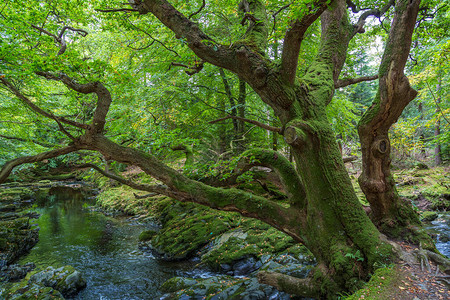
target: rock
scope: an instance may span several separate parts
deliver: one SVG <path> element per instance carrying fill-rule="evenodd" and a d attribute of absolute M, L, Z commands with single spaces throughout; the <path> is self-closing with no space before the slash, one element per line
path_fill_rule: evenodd
<path fill-rule="evenodd" d="M 248 257 L 250 258 L 243 259 L 237 262 L 233 265 L 233 268 L 234 276 L 241 276 L 249 274 L 255 271 L 261 267 L 262 265 L 261 261 L 257 260 L 253 257 Z"/>
<path fill-rule="evenodd" d="M 2 280 L 9 281 L 16 281 L 25 278 L 26 274 L 31 271 L 36 267 L 34 263 L 28 263 L 22 266 L 16 264 L 10 265 L 8 267 L 1 271 L 0 275 L 2 279 Z"/>
<path fill-rule="evenodd" d="M 30 283 L 35 283 L 43 286 L 50 287 L 59 291 L 65 297 L 72 296 L 78 293 L 82 289 L 86 287 L 86 280 L 82 276 L 80 272 L 76 271 L 72 266 L 66 266 L 56 269 L 52 267 L 48 267 L 45 270 L 35 274 L 30 277 Z"/>
<path fill-rule="evenodd" d="M 50 287 L 44 287 L 40 285 L 23 280 L 21 282 L 14 284 L 11 288 L 7 290 L 6 300 L 23 300 L 27 299 L 48 300 L 64 300 L 63 295 L 58 291 Z"/>
<path fill-rule="evenodd" d="M 421 215 L 421 220 L 425 222 L 430 222 L 438 218 L 438 214 L 436 212 L 432 211 L 423 211 Z"/>
<path fill-rule="evenodd" d="M 139 241 L 148 241 L 152 239 L 157 233 L 157 231 L 153 230 L 147 230 L 142 232 L 141 232 L 139 236 Z"/>
<path fill-rule="evenodd" d="M 263 300 L 269 299 L 276 300 L 285 300 L 290 299 L 290 295 L 281 292 L 270 286 L 264 284 L 260 284 L 256 278 L 236 278 L 228 276 L 217 276 L 206 279 L 199 280 L 194 284 L 188 287 L 184 287 L 180 290 L 164 297 L 163 299 L 204 299 L 205 295 L 209 296 L 211 300 L 228 299 Z"/>
<path fill-rule="evenodd" d="M 196 284 L 197 282 L 195 279 L 179 277 L 174 277 L 164 282 L 162 286 L 161 284 L 160 290 L 165 293 L 170 293 L 185 289 Z"/>
<path fill-rule="evenodd" d="M 28 218 L 17 218 L 17 219 L 5 221 L 0 221 L 0 261 L 4 260 L 8 264 L 12 263 L 18 258 L 22 255 L 29 251 L 38 241 L 38 229 L 34 228 L 31 228 Z"/>

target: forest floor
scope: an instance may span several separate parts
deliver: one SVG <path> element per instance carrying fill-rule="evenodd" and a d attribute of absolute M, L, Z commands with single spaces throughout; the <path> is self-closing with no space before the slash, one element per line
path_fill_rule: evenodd
<path fill-rule="evenodd" d="M 449 276 L 437 270 L 438 267 L 430 260 L 430 270 L 418 263 L 411 263 L 401 262 L 389 268 L 383 270 L 374 276 L 370 282 L 362 289 L 358 291 L 346 300 L 364 299 L 379 300 L 385 299 L 406 300 L 443 300 L 450 299 L 450 290 L 441 279 L 448 279 Z M 399 243 L 404 251 L 413 252 L 417 248 L 405 243 Z"/>

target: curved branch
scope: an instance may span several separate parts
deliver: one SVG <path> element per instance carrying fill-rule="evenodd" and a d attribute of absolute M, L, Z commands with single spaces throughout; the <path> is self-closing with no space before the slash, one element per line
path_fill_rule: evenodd
<path fill-rule="evenodd" d="M 123 12 L 121 11 L 130 12 L 138 12 L 138 10 L 134 9 L 124 8 L 120 8 L 118 9 L 95 9 L 95 11 L 100 12 L 106 13 L 115 12 Z"/>
<path fill-rule="evenodd" d="M 32 163 L 55 157 L 73 152 L 78 150 L 81 148 L 74 145 L 71 145 L 66 147 L 45 152 L 35 155 L 22 157 L 6 162 L 3 166 L 0 172 L 0 183 L 3 183 L 7 178 L 15 167 L 27 163 Z"/>
<path fill-rule="evenodd" d="M 301 19 L 295 20 L 287 31 L 284 39 L 280 71 L 284 79 L 291 84 L 293 84 L 295 79 L 298 63 L 298 58 L 303 38 L 307 30 L 318 17 L 324 12 L 328 5 L 328 0 L 316 0 L 313 4 L 309 12 Z"/>
<path fill-rule="evenodd" d="M 6 78 L 0 77 L 0 81 L 14 94 L 34 111 L 39 114 L 43 116 L 72 126 L 83 129 L 88 129 L 90 125 L 80 123 L 70 120 L 66 119 L 62 117 L 56 116 L 49 112 L 45 111 L 36 105 L 29 99 L 18 90 L 13 84 L 9 82 Z"/>
<path fill-rule="evenodd" d="M 284 207 L 275 202 L 247 192 L 233 188 L 229 189 L 216 188 L 190 179 L 159 161 L 156 157 L 131 148 L 121 146 L 100 135 L 92 136 L 91 144 L 87 145 L 89 149 L 101 152 L 103 155 L 109 159 L 138 166 L 147 174 L 164 183 L 168 188 L 164 194 L 180 201 L 193 202 L 207 206 L 219 210 L 238 212 L 244 216 L 255 218 L 260 220 L 288 234 L 298 241 L 303 241 L 302 237 L 297 232 L 289 229 L 289 220 L 299 219 L 298 214 L 292 210 Z M 303 224 L 305 220 L 299 220 L 298 224 L 299 228 Z"/>
<path fill-rule="evenodd" d="M 378 79 L 378 73 L 377 75 L 367 76 L 365 76 L 357 78 L 351 78 L 339 79 L 335 84 L 335 89 L 340 88 L 355 84 L 362 82 L 368 81 L 372 81 Z"/>
<path fill-rule="evenodd" d="M 203 2 L 200 8 L 196 11 L 192 13 L 188 16 L 188 19 L 190 19 L 197 14 L 201 12 L 201 10 L 206 6 L 206 2 L 207 1 L 203 0 Z"/>
<path fill-rule="evenodd" d="M 271 126 L 254 120 L 244 118 L 237 116 L 228 115 L 228 116 L 218 119 L 209 122 L 207 123 L 212 124 L 229 119 L 234 119 L 239 120 L 255 125 L 264 129 L 267 130 L 279 133 L 283 132 L 281 128 Z"/>
<path fill-rule="evenodd" d="M 278 175 L 287 193 L 291 203 L 297 204 L 299 208 L 305 208 L 307 203 L 306 194 L 303 184 L 294 166 L 282 155 L 275 151 L 267 149 L 259 149 L 255 148 L 246 151 L 241 155 L 247 165 L 245 166 L 247 170 L 252 166 L 261 166 L 268 167 L 274 170 Z M 240 163 L 241 167 L 242 163 Z"/>
<path fill-rule="evenodd" d="M 112 101 L 111 95 L 109 91 L 102 83 L 98 82 L 93 82 L 85 84 L 80 84 L 76 82 L 71 78 L 64 74 L 61 74 L 57 76 L 49 72 L 36 72 L 37 75 L 42 76 L 47 79 L 52 80 L 60 81 L 64 84 L 69 88 L 75 91 L 84 94 L 96 93 L 97 97 L 97 106 L 93 116 L 92 127 L 88 127 L 94 132 L 99 133 L 103 131 L 106 121 L 105 121 L 110 105 Z"/>
<path fill-rule="evenodd" d="M 375 17 L 379 18 L 383 15 L 395 4 L 395 0 L 390 0 L 385 6 L 380 9 L 372 9 L 365 12 L 359 17 L 358 21 L 354 26 L 354 31 L 353 36 L 357 33 L 364 33 L 364 27 L 366 19 L 371 16 L 375 16 Z"/>
<path fill-rule="evenodd" d="M 148 192 L 160 194 L 167 195 L 169 196 L 170 194 L 166 186 L 162 185 L 156 185 L 138 184 L 132 181 L 126 179 L 122 177 L 108 172 L 102 169 L 96 165 L 90 163 L 86 163 L 86 164 L 77 165 L 74 167 L 79 169 L 84 168 L 92 168 L 104 176 L 110 178 L 119 182 L 123 184 L 131 187 L 137 190 L 147 191 Z"/>

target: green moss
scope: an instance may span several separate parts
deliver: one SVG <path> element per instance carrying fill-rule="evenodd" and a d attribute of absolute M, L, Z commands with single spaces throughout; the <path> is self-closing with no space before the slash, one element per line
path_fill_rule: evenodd
<path fill-rule="evenodd" d="M 152 239 L 157 233 L 156 231 L 152 230 L 147 230 L 142 232 L 141 232 L 139 236 L 139 241 L 147 241 Z"/>
<path fill-rule="evenodd" d="M 370 280 L 364 287 L 345 299 L 347 300 L 366 299 L 392 299 L 382 294 L 386 291 L 386 287 L 388 286 L 397 279 L 396 271 L 393 265 L 383 268 L 377 269 L 373 275 Z"/>
<path fill-rule="evenodd" d="M 432 211 L 423 211 L 421 215 L 421 220 L 426 222 L 430 222 L 438 218 L 438 214 L 436 212 Z"/>

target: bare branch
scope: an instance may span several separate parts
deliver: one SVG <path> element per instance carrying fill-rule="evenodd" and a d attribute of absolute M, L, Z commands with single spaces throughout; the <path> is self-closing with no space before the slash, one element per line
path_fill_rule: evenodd
<path fill-rule="evenodd" d="M 185 73 L 191 76 L 195 74 L 200 72 L 203 68 L 204 67 L 204 63 L 202 62 L 197 62 L 197 60 L 193 66 L 189 66 L 181 63 L 172 62 L 170 66 L 169 67 L 169 71 L 171 66 L 176 66 L 185 68 L 191 70 L 191 71 L 186 70 Z"/>
<path fill-rule="evenodd" d="M 377 75 L 373 75 L 371 76 L 365 76 L 357 78 L 350 78 L 340 79 L 336 82 L 335 86 L 336 90 L 338 88 L 347 87 L 345 86 L 356 84 L 361 82 L 370 81 L 378 79 L 379 76 Z"/>
<path fill-rule="evenodd" d="M 379 18 L 383 15 L 395 4 L 395 0 L 390 0 L 385 6 L 380 9 L 372 9 L 365 12 L 361 15 L 358 21 L 354 26 L 355 27 L 354 34 L 359 33 L 364 33 L 364 27 L 366 19 L 371 16 L 375 16 L 375 17 Z"/>
<path fill-rule="evenodd" d="M 45 152 L 35 155 L 22 157 L 9 161 L 4 164 L 0 172 L 0 183 L 3 183 L 8 177 L 13 169 L 18 166 L 27 163 L 32 163 L 55 157 L 73 152 L 74 152 L 80 149 L 80 147 L 73 145 L 71 145 L 66 147 Z"/>
<path fill-rule="evenodd" d="M 36 105 L 29 99 L 24 95 L 10 82 L 5 78 L 0 77 L 0 81 L 14 94 L 34 111 L 39 114 L 45 117 L 79 128 L 84 129 L 88 129 L 90 125 L 80 123 L 70 120 L 66 119 L 62 117 L 56 116 L 49 112 L 45 111 Z"/>
<path fill-rule="evenodd" d="M 208 122 L 210 124 L 212 124 L 229 119 L 235 119 L 240 120 L 245 122 L 250 123 L 257 126 L 267 130 L 275 132 L 280 133 L 282 132 L 281 128 L 271 126 L 257 121 L 244 118 L 243 118 L 236 116 L 235 116 L 230 115 L 225 117 Z"/>
<path fill-rule="evenodd" d="M 46 79 L 60 81 L 64 84 L 69 88 L 80 93 L 86 94 L 95 93 L 97 96 L 97 106 L 93 116 L 92 129 L 90 126 L 89 128 L 98 133 L 103 131 L 106 121 L 105 121 L 110 105 L 112 101 L 111 95 L 109 91 L 102 83 L 98 82 L 93 82 L 85 84 L 80 84 L 76 82 L 71 78 L 64 74 L 56 75 L 49 72 L 36 72 L 37 75 L 45 77 Z"/>
<path fill-rule="evenodd" d="M 190 19 L 197 14 L 201 12 L 201 10 L 206 6 L 206 2 L 207 1 L 203 0 L 203 2 L 200 8 L 196 11 L 188 16 L 188 19 Z"/>
<path fill-rule="evenodd" d="M 75 166 L 77 168 L 92 168 L 94 169 L 101 174 L 107 177 L 115 180 L 123 184 L 131 187 L 137 190 L 147 191 L 152 193 L 168 195 L 168 190 L 167 186 L 161 185 L 156 185 L 138 184 L 130 180 L 126 179 L 122 177 L 108 172 L 102 169 L 96 165 L 89 163 L 85 163 L 87 164 L 83 164 Z"/>
<path fill-rule="evenodd" d="M 284 39 L 280 72 L 285 80 L 291 84 L 293 84 L 295 79 L 298 63 L 298 58 L 303 38 L 307 30 L 312 24 L 326 9 L 329 1 L 323 0 L 318 0 L 314 2 L 314 6 L 310 10 L 302 19 L 295 20 L 287 31 Z"/>
<path fill-rule="evenodd" d="M 106 13 L 115 12 L 124 12 L 122 11 L 129 12 L 137 12 L 139 11 L 135 9 L 125 8 L 120 8 L 118 9 L 95 9 L 95 11 L 100 12 Z"/>
<path fill-rule="evenodd" d="M 45 34 L 50 36 L 54 39 L 56 43 L 60 44 L 60 50 L 59 50 L 57 55 L 61 55 L 66 51 L 67 47 L 67 45 L 64 39 L 64 32 L 65 34 L 66 30 L 69 30 L 80 33 L 84 38 L 88 33 L 87 31 L 81 29 L 77 29 L 69 26 L 64 26 L 58 35 L 53 34 L 41 27 L 31 24 L 31 28 L 32 27 Z"/>

